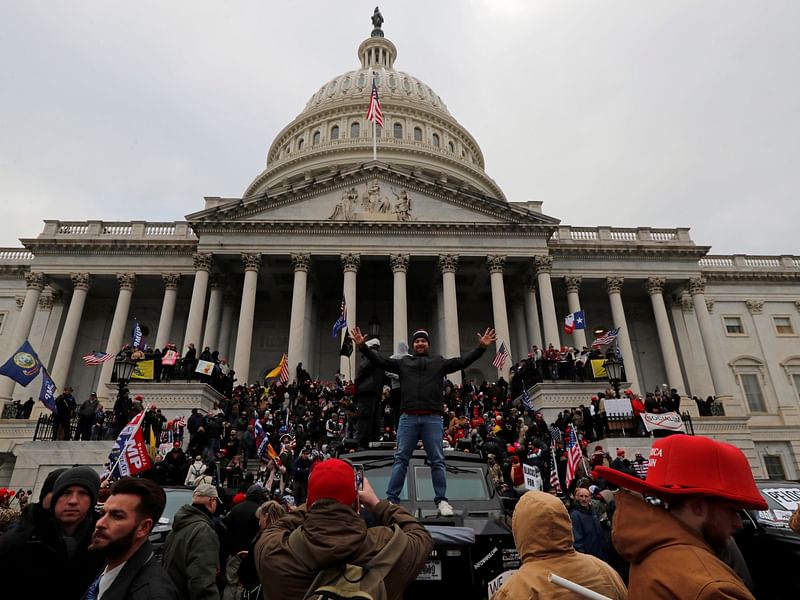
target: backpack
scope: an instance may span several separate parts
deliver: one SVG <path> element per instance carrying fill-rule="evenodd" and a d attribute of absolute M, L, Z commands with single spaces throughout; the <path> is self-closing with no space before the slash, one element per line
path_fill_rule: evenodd
<path fill-rule="evenodd" d="M 315 561 L 310 551 L 310 545 L 299 528 L 293 531 L 288 538 L 289 548 L 307 568 L 318 573 L 302 600 L 348 600 L 352 599 L 365 600 L 387 600 L 388 596 L 384 582 L 386 576 L 400 559 L 408 543 L 407 538 L 398 525 L 394 523 L 392 538 L 364 567 L 348 563 L 337 564 L 321 570 L 315 565 Z"/>

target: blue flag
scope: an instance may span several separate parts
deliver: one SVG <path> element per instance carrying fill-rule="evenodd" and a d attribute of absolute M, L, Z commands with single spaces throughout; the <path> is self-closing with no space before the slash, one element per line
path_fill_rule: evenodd
<path fill-rule="evenodd" d="M 24 387 L 37 377 L 42 367 L 41 362 L 29 342 L 25 340 L 18 350 L 0 368 L 0 374 L 9 377 Z"/>
<path fill-rule="evenodd" d="M 139 323 L 137 319 L 134 319 L 134 324 L 131 335 L 132 335 L 132 344 L 131 344 L 134 349 L 144 350 L 143 334 Z"/>
<path fill-rule="evenodd" d="M 343 295 L 340 308 L 340 314 L 337 320 L 334 324 L 332 330 L 332 338 L 335 339 L 341 330 L 345 329 L 347 326 L 347 311 L 345 298 Z"/>
<path fill-rule="evenodd" d="M 54 414 L 58 414 L 55 401 L 55 396 L 56 386 L 50 377 L 46 369 L 43 366 L 42 371 L 42 384 L 39 396 L 39 400 Z"/>
<path fill-rule="evenodd" d="M 533 404 L 528 394 L 527 388 L 523 386 L 522 397 L 521 402 L 526 410 L 530 411 L 534 410 Z"/>

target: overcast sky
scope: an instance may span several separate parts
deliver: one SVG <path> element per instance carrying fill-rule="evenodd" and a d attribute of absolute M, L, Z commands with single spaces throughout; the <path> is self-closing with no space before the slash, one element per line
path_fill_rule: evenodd
<path fill-rule="evenodd" d="M 483 150 L 488 171 L 512 201 L 542 200 L 543 210 L 566 224 L 665 227 L 688 226 L 696 243 L 713 246 L 712 253 L 800 254 L 797 241 L 800 218 L 800 2 L 792 0 L 583 1 L 555 0 L 382 1 L 385 34 L 399 48 L 396 68 L 421 78 L 440 95 L 454 117 L 474 135 Z M 239 196 L 263 168 L 269 143 L 325 81 L 357 67 L 356 48 L 369 33 L 373 3 L 352 1 L 98 1 L 6 0 L 0 10 L 0 186 L 4 211 L 0 224 L 0 246 L 19 246 L 18 238 L 37 236 L 45 219 L 176 220 L 203 207 L 203 196 Z"/>

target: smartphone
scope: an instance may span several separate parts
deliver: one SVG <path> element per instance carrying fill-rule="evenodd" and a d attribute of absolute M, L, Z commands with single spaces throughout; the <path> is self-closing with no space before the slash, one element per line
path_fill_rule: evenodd
<path fill-rule="evenodd" d="M 352 464 L 355 472 L 356 482 L 356 486 L 358 490 L 363 490 L 364 472 L 364 468 L 363 464 Z"/>

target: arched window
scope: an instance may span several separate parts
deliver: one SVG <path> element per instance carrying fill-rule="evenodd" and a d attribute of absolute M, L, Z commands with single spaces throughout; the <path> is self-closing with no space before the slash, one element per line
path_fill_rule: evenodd
<path fill-rule="evenodd" d="M 351 124 L 350 133 L 350 137 L 354 139 L 359 137 L 360 135 L 360 125 L 358 122 L 354 122 Z"/>
<path fill-rule="evenodd" d="M 304 140 L 305 139 L 301 138 L 298 140 L 297 147 L 298 151 L 301 151 L 303 148 L 304 144 Z"/>
<path fill-rule="evenodd" d="M 453 142 L 451 141 L 449 142 L 448 143 L 448 148 L 451 153 L 454 153 L 455 151 L 455 147 Z"/>
<path fill-rule="evenodd" d="M 398 139 L 402 139 L 403 135 L 403 128 L 401 123 L 394 123 L 393 128 L 393 137 Z"/>
<path fill-rule="evenodd" d="M 432 137 L 432 143 L 434 147 L 440 147 L 440 138 L 438 134 L 433 132 Z"/>
<path fill-rule="evenodd" d="M 420 142 L 422 141 L 422 129 L 419 127 L 414 127 L 414 132 L 413 130 L 414 136 L 414 140 Z"/>
<path fill-rule="evenodd" d="M 320 135 L 321 137 L 320 131 L 315 131 L 312 137 L 312 145 L 318 145 L 320 142 Z"/>
<path fill-rule="evenodd" d="M 287 144 L 286 145 L 284 148 L 284 152 L 287 156 L 290 152 L 290 146 L 291 145 Z"/>
<path fill-rule="evenodd" d="M 333 140 L 337 140 L 339 137 L 339 128 L 336 124 L 331 128 L 330 135 L 330 139 Z"/>

